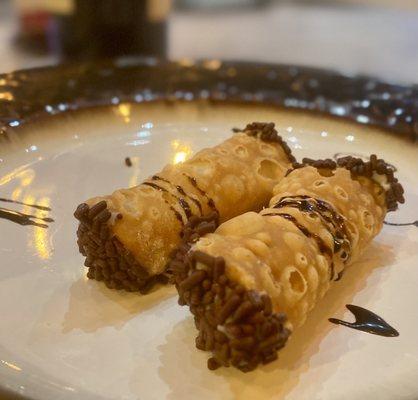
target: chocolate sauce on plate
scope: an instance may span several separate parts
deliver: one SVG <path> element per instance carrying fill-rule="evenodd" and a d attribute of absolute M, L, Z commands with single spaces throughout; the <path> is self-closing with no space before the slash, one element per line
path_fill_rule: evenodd
<path fill-rule="evenodd" d="M 355 317 L 355 322 L 352 323 L 341 320 L 334 318 L 329 318 L 330 322 L 372 334 L 388 337 L 394 337 L 399 336 L 399 332 L 391 326 L 378 315 L 366 309 L 352 304 L 345 305 L 349 311 L 350 310 Z"/>
<path fill-rule="evenodd" d="M 407 223 L 393 223 L 385 221 L 383 222 L 385 225 L 394 226 L 414 226 L 418 227 L 418 220 L 415 221 Z"/>
<path fill-rule="evenodd" d="M 5 219 L 20 225 L 24 226 L 31 225 L 47 229 L 48 225 L 41 222 L 55 222 L 52 218 L 47 217 L 43 217 L 27 214 L 21 212 L 6 208 L 0 207 L 0 219 Z M 22 202 L 15 200 L 4 198 L 0 198 L 0 202 L 4 202 L 22 205 L 43 211 L 51 211 L 50 207 L 34 204 L 30 204 Z"/>
<path fill-rule="evenodd" d="M 48 225 L 37 221 L 50 222 L 54 222 L 53 218 L 45 217 L 39 217 L 32 215 L 23 213 L 13 210 L 1 207 L 0 208 L 0 219 L 5 219 L 23 226 L 31 225 L 43 228 L 48 228 Z"/>
<path fill-rule="evenodd" d="M 51 211 L 51 208 L 44 206 L 33 204 L 24 203 L 19 201 L 13 200 L 12 199 L 0 198 L 0 202 L 5 202 L 17 204 L 26 206 L 44 211 Z"/>

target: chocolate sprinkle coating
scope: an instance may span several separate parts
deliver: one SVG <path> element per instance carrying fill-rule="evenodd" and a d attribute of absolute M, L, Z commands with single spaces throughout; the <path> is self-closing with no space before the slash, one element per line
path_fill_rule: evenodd
<path fill-rule="evenodd" d="M 329 159 L 319 160 L 315 160 L 307 158 L 303 158 L 301 163 L 293 163 L 293 169 L 303 168 L 308 165 L 320 169 L 328 169 L 333 170 L 339 167 L 345 168 L 349 170 L 354 178 L 358 176 L 363 176 L 373 180 L 374 173 L 381 175 L 385 175 L 389 187 L 385 191 L 385 197 L 387 209 L 389 211 L 395 211 L 398 207 L 398 203 L 403 204 L 405 201 L 403 194 L 404 194 L 404 190 L 402 186 L 394 175 L 393 167 L 382 159 L 378 159 L 376 155 L 372 154 L 368 162 L 358 157 L 348 156 L 337 158 L 336 161 Z M 288 175 L 292 170 L 288 170 L 286 175 Z"/>
<path fill-rule="evenodd" d="M 184 230 L 182 244 L 170 264 L 169 269 L 172 274 L 171 280 L 175 284 L 179 294 L 179 305 L 188 305 L 194 317 L 196 327 L 199 333 L 196 339 L 196 348 L 212 352 L 212 357 L 208 359 L 207 367 L 211 370 L 217 369 L 221 366 L 233 366 L 245 372 L 255 369 L 260 363 L 266 364 L 277 359 L 277 351 L 285 345 L 291 332 L 283 326 L 287 317 L 281 313 L 273 313 L 270 296 L 251 290 L 246 290 L 243 286 L 232 281 L 225 275 L 225 261 L 223 257 L 215 257 L 200 251 L 190 251 L 191 246 L 204 234 L 215 231 L 217 225 L 218 215 L 214 213 L 204 219 L 196 217 L 190 219 Z"/>
<path fill-rule="evenodd" d="M 382 159 L 378 159 L 376 155 L 372 154 L 369 161 L 366 162 L 359 158 L 348 156 L 337 159 L 337 164 L 339 167 L 343 167 L 351 171 L 354 176 L 364 176 L 372 178 L 373 173 L 386 176 L 387 182 L 389 184 L 389 188 L 385 190 L 386 203 L 388 211 L 395 211 L 398 207 L 398 203 L 403 204 L 405 201 L 403 194 L 404 194 L 404 190 L 402 186 L 394 175 L 394 172 L 390 164 L 388 164 Z"/>
<path fill-rule="evenodd" d="M 250 136 L 255 136 L 262 140 L 267 142 L 271 142 L 280 144 L 288 158 L 291 163 L 296 162 L 296 158 L 292 155 L 291 149 L 278 133 L 273 122 L 268 123 L 262 122 L 254 122 L 247 125 L 243 131 Z"/>
<path fill-rule="evenodd" d="M 79 250 L 86 258 L 84 265 L 88 268 L 88 278 L 104 282 L 108 288 L 117 289 L 124 289 L 127 291 L 138 291 L 143 294 L 147 293 L 156 283 L 167 283 L 168 277 L 163 274 L 154 276 L 150 276 L 144 268 L 137 262 L 133 256 L 123 245 L 110 231 L 108 226 L 108 222 L 111 217 L 111 212 L 107 209 L 107 205 L 106 201 L 101 201 L 90 208 L 86 203 L 80 204 L 75 211 L 74 215 L 80 222 L 77 232 Z M 115 216 L 119 220 L 124 217 L 120 213 Z"/>

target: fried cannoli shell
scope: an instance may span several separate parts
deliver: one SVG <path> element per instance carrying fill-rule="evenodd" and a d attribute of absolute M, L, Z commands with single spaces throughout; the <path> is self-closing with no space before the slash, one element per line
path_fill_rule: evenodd
<path fill-rule="evenodd" d="M 199 348 L 213 351 L 213 356 L 208 364 L 211 369 L 221 365 L 232 365 L 245 371 L 276 358 L 277 350 L 283 346 L 291 332 L 304 323 L 309 312 L 330 287 L 331 283 L 341 277 L 345 267 L 359 257 L 367 245 L 380 231 L 387 211 L 396 207 L 396 202 L 403 202 L 402 189 L 391 171 L 382 166 L 382 160 L 372 157 L 363 170 L 348 168 L 360 165 L 358 159 L 337 161 L 340 166 L 330 160 L 318 161 L 307 160 L 305 165 L 297 165 L 275 188 L 269 207 L 259 213 L 249 212 L 236 217 L 220 225 L 214 233 L 207 233 L 198 239 L 187 233 L 192 239 L 172 264 L 181 304 L 188 304 L 195 318 L 199 333 L 197 344 Z M 195 235 L 201 230 L 200 225 L 195 222 Z"/>
<path fill-rule="evenodd" d="M 146 290 L 151 282 L 164 274 L 171 255 L 178 246 L 181 240 L 180 234 L 184 226 L 192 216 L 204 216 L 216 211 L 220 223 L 249 210 L 259 210 L 268 203 L 274 186 L 285 174 L 294 159 L 291 155 L 290 150 L 277 134 L 273 124 L 252 123 L 246 129 L 215 147 L 202 150 L 189 160 L 180 164 L 168 165 L 160 172 L 152 176 L 140 185 L 129 189 L 121 189 L 108 196 L 93 198 L 80 205 L 75 214 L 80 221 L 78 240 L 80 251 L 85 255 L 90 277 L 105 281 L 108 286 L 130 290 Z"/>

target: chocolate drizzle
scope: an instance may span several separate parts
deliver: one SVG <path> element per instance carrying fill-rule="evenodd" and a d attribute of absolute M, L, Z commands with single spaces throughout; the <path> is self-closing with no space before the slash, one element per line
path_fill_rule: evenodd
<path fill-rule="evenodd" d="M 286 196 L 281 198 L 272 208 L 294 207 L 304 212 L 311 212 L 316 214 L 324 221 L 331 224 L 337 231 L 337 236 L 342 237 L 348 237 L 348 232 L 345 223 L 345 219 L 327 202 L 317 198 L 313 198 L 307 195 L 297 195 L 293 196 Z M 341 242 L 339 239 L 337 243 L 334 244 L 337 246 L 341 247 Z"/>
<path fill-rule="evenodd" d="M 201 204 L 198 199 L 195 198 L 187 194 L 183 188 L 179 185 L 174 185 L 173 183 L 168 180 L 157 175 L 153 175 L 155 176 L 152 176 L 152 180 L 159 180 L 164 182 L 175 188 L 176 190 L 180 195 L 185 197 L 191 200 L 196 206 L 199 210 L 200 214 L 203 215 L 202 207 Z M 183 199 L 183 200 L 185 204 L 180 203 L 183 208 L 187 216 L 187 213 L 189 213 L 188 218 L 192 215 L 189 204 Z M 187 211 L 184 209 L 184 205 L 189 211 L 186 212 Z M 180 199 L 176 196 L 175 196 L 179 201 L 180 202 Z"/>
<path fill-rule="evenodd" d="M 296 195 L 294 196 L 285 196 L 279 199 L 272 208 L 277 209 L 288 207 L 295 208 L 303 212 L 317 215 L 321 220 L 323 224 L 332 236 L 334 244 L 332 249 L 328 246 L 320 236 L 309 231 L 306 227 L 299 223 L 295 217 L 287 213 L 271 213 L 261 214 L 264 216 L 280 216 L 292 222 L 306 237 L 313 238 L 316 242 L 320 251 L 330 257 L 330 279 L 333 279 L 335 274 L 333 256 L 340 251 L 340 256 L 343 261 L 347 262 L 351 252 L 351 248 L 348 231 L 345 224 L 345 220 L 330 204 L 323 200 L 310 197 L 306 195 Z M 341 277 L 337 276 L 335 280 L 339 280 Z"/>
<path fill-rule="evenodd" d="M 158 180 L 171 184 L 171 182 L 166 179 L 161 177 L 157 175 L 153 175 L 151 179 L 154 180 Z"/>
<path fill-rule="evenodd" d="M 311 232 L 305 227 L 303 225 L 299 224 L 295 217 L 289 214 L 285 213 L 269 213 L 267 214 L 263 214 L 263 216 L 279 216 L 287 220 L 292 222 L 305 236 L 309 238 L 313 238 L 316 242 L 320 251 L 327 254 L 328 255 L 332 258 L 332 257 L 334 253 L 332 249 L 328 246 L 326 244 L 322 238 L 316 234 L 315 234 Z"/>
<path fill-rule="evenodd" d="M 179 204 L 183 210 L 185 214 L 187 220 L 191 215 L 191 213 L 190 208 L 187 202 L 171 193 L 165 188 L 159 185 L 152 182 L 143 182 L 142 185 L 148 186 L 153 188 L 162 192 L 168 193 L 175 198 L 176 198 Z M 164 199 L 165 203 L 168 204 L 170 209 L 172 210 L 176 217 L 176 219 L 180 221 L 183 226 L 185 223 L 181 215 L 168 201 Z M 163 180 L 167 182 L 169 181 Z"/>
<path fill-rule="evenodd" d="M 201 216 L 202 214 L 203 216 L 203 212 L 201 204 L 199 200 L 193 197 L 192 197 L 185 192 L 183 188 L 179 185 L 177 185 L 176 188 L 178 192 L 182 195 L 188 197 L 198 208 Z"/>
<path fill-rule="evenodd" d="M 170 205 L 168 201 L 164 199 L 164 202 L 168 205 L 170 209 L 174 214 L 177 220 L 183 225 L 184 225 L 184 222 L 182 217 L 180 213 L 171 205 Z M 148 186 L 153 188 L 162 192 L 170 193 L 171 194 L 168 190 L 154 183 L 150 182 L 143 182 L 142 185 Z"/>
<path fill-rule="evenodd" d="M 170 210 L 173 212 L 177 220 L 183 225 L 184 225 L 184 223 L 183 219 L 181 215 L 173 206 L 169 205 Z M 168 204 L 169 204 L 166 200 L 164 201 Z"/>
<path fill-rule="evenodd" d="M 191 217 L 192 213 L 189 205 L 184 199 L 180 198 L 179 199 L 178 201 L 184 211 L 187 218 L 188 220 Z"/>
<path fill-rule="evenodd" d="M 399 336 L 399 332 L 391 326 L 379 316 L 372 312 L 364 308 L 354 305 L 349 304 L 345 306 L 350 310 L 355 317 L 355 322 L 353 323 L 347 322 L 339 319 L 333 318 L 328 319 L 330 322 L 372 334 L 388 337 L 395 337 Z"/>
<path fill-rule="evenodd" d="M 195 178 L 185 173 L 182 174 L 188 179 L 191 184 L 201 195 L 205 197 L 207 201 L 207 205 L 211 208 L 212 211 L 217 213 L 219 216 L 219 213 L 214 202 L 212 198 L 210 198 L 204 190 L 199 187 Z"/>
<path fill-rule="evenodd" d="M 54 222 L 53 218 L 45 217 L 40 217 L 28 214 L 23 213 L 13 210 L 1 207 L 0 208 L 0 219 L 4 219 L 24 226 L 31 225 L 42 228 L 48 228 L 48 225 L 43 223 L 37 221 L 50 222 Z"/>

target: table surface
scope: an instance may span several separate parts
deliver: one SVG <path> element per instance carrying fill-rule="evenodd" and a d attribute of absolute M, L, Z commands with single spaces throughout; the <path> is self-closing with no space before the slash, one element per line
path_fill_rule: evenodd
<path fill-rule="evenodd" d="M 363 74 L 372 75 L 391 82 L 410 83 L 418 83 L 418 6 L 408 3 L 408 7 L 383 7 L 371 4 L 367 6 L 362 5 L 320 2 L 313 5 L 306 2 L 274 2 L 267 7 L 258 9 L 236 8 L 229 10 L 213 10 L 204 12 L 200 10 L 176 11 L 171 14 L 169 22 L 169 57 L 176 59 L 183 58 L 212 58 L 287 63 L 335 69 L 348 74 Z M 57 59 L 51 56 L 34 56 L 16 48 L 12 42 L 17 26 L 14 13 L 10 1 L 0 1 L 0 72 L 7 72 L 12 70 L 58 63 Z"/>

